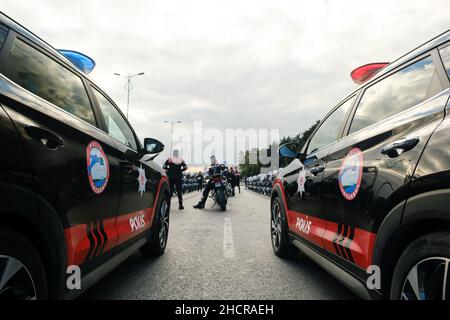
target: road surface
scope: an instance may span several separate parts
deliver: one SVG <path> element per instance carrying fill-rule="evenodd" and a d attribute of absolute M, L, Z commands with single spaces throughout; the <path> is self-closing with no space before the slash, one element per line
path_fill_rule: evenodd
<path fill-rule="evenodd" d="M 269 198 L 250 191 L 246 191 L 242 189 L 242 193 L 230 199 L 227 212 L 222 212 L 216 208 L 211 208 L 210 198 L 204 210 L 196 210 L 191 207 L 200 199 L 200 193 L 194 192 L 185 196 L 185 210 L 179 212 L 175 197 L 172 202 L 169 238 L 165 254 L 157 259 L 144 259 L 138 252 L 81 296 L 81 299 L 356 299 L 352 293 L 307 257 L 299 255 L 296 259 L 285 261 L 275 256 L 272 251 L 270 233 Z"/>

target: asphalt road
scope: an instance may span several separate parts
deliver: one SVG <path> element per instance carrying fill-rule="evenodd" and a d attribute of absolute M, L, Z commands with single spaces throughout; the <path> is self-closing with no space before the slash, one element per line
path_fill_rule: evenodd
<path fill-rule="evenodd" d="M 242 193 L 231 199 L 226 213 L 222 212 L 217 208 L 212 208 L 210 199 L 204 210 L 196 210 L 191 207 L 199 200 L 200 193 L 195 192 L 185 196 L 185 211 L 179 211 L 174 197 L 171 213 L 169 239 L 165 254 L 157 259 L 144 259 L 138 252 L 84 294 L 80 299 L 356 299 L 352 293 L 312 261 L 300 254 L 296 259 L 285 261 L 275 256 L 272 251 L 270 236 L 270 219 L 268 198 L 250 191 L 246 191 L 242 189 Z"/>

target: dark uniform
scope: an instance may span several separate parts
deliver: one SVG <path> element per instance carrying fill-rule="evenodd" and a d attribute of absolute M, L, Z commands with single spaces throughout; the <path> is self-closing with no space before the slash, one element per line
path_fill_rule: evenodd
<path fill-rule="evenodd" d="M 235 185 L 237 186 L 239 193 L 241 193 L 240 184 L 241 179 L 240 174 L 238 171 L 235 171 Z"/>
<path fill-rule="evenodd" d="M 202 190 L 203 186 L 203 182 L 204 178 L 202 174 L 200 173 L 199 173 L 196 178 L 197 180 L 198 186 L 197 190 L 200 191 Z"/>
<path fill-rule="evenodd" d="M 183 205 L 182 194 L 182 173 L 187 170 L 187 166 L 185 162 L 182 158 L 178 157 L 169 157 L 164 164 L 163 168 L 166 172 L 169 179 L 171 195 L 171 198 L 176 188 L 176 190 L 179 202 L 179 209 L 184 209 Z"/>

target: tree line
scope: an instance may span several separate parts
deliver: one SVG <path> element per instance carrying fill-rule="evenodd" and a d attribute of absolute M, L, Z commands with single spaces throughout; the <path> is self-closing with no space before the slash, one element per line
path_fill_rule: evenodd
<path fill-rule="evenodd" d="M 241 176 L 244 177 L 253 176 L 261 173 L 262 169 L 265 168 L 270 169 L 270 164 L 268 165 L 262 164 L 260 160 L 261 156 L 270 157 L 270 150 L 278 150 L 279 146 L 289 143 L 295 143 L 298 147 L 298 151 L 302 148 L 309 138 L 319 123 L 321 121 L 317 121 L 304 131 L 292 137 L 288 136 L 282 137 L 278 143 L 276 142 L 264 149 L 254 148 L 250 150 L 246 150 L 245 153 L 241 154 L 241 160 L 239 165 Z M 290 160 L 286 159 L 280 158 L 280 162 L 279 166 L 283 167 L 289 164 Z M 258 163 L 251 164 L 249 159 L 256 159 Z"/>

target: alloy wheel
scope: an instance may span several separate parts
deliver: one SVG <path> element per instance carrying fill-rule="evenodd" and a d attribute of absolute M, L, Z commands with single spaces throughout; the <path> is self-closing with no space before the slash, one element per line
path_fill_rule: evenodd
<path fill-rule="evenodd" d="M 448 271 L 449 267 L 450 259 L 442 257 L 432 257 L 422 260 L 412 267 L 404 281 L 401 293 L 401 300 L 444 300 L 448 297 L 447 290 L 449 279 Z"/>
<path fill-rule="evenodd" d="M 281 211 L 278 202 L 275 202 L 272 209 L 271 230 L 272 237 L 272 241 L 274 248 L 278 250 L 280 246 L 281 240 Z"/>
<path fill-rule="evenodd" d="M 166 201 L 163 201 L 160 212 L 160 224 L 159 237 L 160 247 L 164 249 L 167 240 L 169 225 L 168 204 Z"/>
<path fill-rule="evenodd" d="M 13 257 L 5 255 L 0 255 L 0 300 L 36 300 L 37 296 L 35 285 L 31 274 L 24 264 L 17 259 Z"/>

